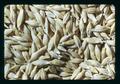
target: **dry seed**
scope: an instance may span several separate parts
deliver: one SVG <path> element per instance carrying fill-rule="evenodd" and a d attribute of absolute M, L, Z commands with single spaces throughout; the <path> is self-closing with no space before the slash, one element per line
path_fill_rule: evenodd
<path fill-rule="evenodd" d="M 98 25 L 93 29 L 91 29 L 91 31 L 98 32 L 103 32 L 109 29 L 105 27 L 100 25 Z"/>
<path fill-rule="evenodd" d="M 50 64 L 50 62 L 45 60 L 44 60 L 40 59 L 42 60 L 37 60 L 32 62 L 32 64 L 38 66 L 42 66 Z"/>
<path fill-rule="evenodd" d="M 85 62 L 89 65 L 95 66 L 99 67 L 100 65 L 100 63 L 96 60 L 86 60 Z"/>
<path fill-rule="evenodd" d="M 97 60 L 100 61 L 101 61 L 101 56 L 100 49 L 96 44 L 95 49 L 95 55 Z"/>
<path fill-rule="evenodd" d="M 54 46 L 54 38 L 55 40 L 54 35 L 50 40 L 48 44 L 48 51 L 52 50 L 52 49 Z"/>
<path fill-rule="evenodd" d="M 23 23 L 24 17 L 24 11 L 21 7 L 17 20 L 17 27 L 19 30 L 22 23 Z"/>
<path fill-rule="evenodd" d="M 89 38 L 85 38 L 85 39 L 87 42 L 92 44 L 103 43 L 102 39 L 96 37 L 93 37 Z"/>
<path fill-rule="evenodd" d="M 10 64 L 6 64 L 4 68 L 4 74 L 5 80 L 9 72 L 10 68 Z"/>
<path fill-rule="evenodd" d="M 84 77 L 85 71 L 86 70 L 83 70 L 79 73 L 78 74 L 75 78 L 75 80 L 79 80 L 82 79 L 83 75 Z"/>
<path fill-rule="evenodd" d="M 84 23 L 88 22 L 87 21 L 87 15 L 86 11 L 83 10 L 81 14 L 81 18 L 82 18 Z"/>
<path fill-rule="evenodd" d="M 88 46 L 90 51 L 90 55 L 91 59 L 96 60 L 95 53 L 94 52 L 95 48 L 94 45 L 90 44 L 88 44 Z"/>
<path fill-rule="evenodd" d="M 90 52 L 88 46 L 87 46 L 84 52 L 84 61 L 89 59 Z"/>
<path fill-rule="evenodd" d="M 59 76 L 55 74 L 48 74 L 48 78 L 51 79 L 53 78 L 60 79 L 60 76 Z"/>
<path fill-rule="evenodd" d="M 70 17 L 70 19 L 66 24 L 66 31 L 67 33 L 71 33 L 72 31 L 72 27 L 73 25 L 72 21 L 72 17 Z"/>
<path fill-rule="evenodd" d="M 8 78 L 17 79 L 17 75 L 16 77 L 15 73 L 10 72 L 8 75 Z"/>
<path fill-rule="evenodd" d="M 70 12 L 69 12 L 65 14 L 63 18 L 63 22 L 64 24 L 67 23 L 68 19 L 69 21 Z"/>
<path fill-rule="evenodd" d="M 46 6 L 44 5 L 32 5 L 35 7 L 39 9 L 40 10 L 46 10 Z"/>
<path fill-rule="evenodd" d="M 111 57 L 107 57 L 105 58 L 104 58 L 101 64 L 104 66 L 105 65 L 111 61 L 112 61 L 112 58 Z"/>
<path fill-rule="evenodd" d="M 79 63 L 83 61 L 83 59 L 75 58 L 74 58 L 70 60 L 70 62 L 75 63 Z"/>
<path fill-rule="evenodd" d="M 74 44 L 75 43 L 73 39 L 69 40 L 64 42 L 63 41 L 61 45 L 65 46 L 69 46 Z"/>
<path fill-rule="evenodd" d="M 86 28 L 86 32 L 88 37 L 90 37 L 91 36 L 91 32 L 92 24 L 93 23 L 89 22 Z"/>
<path fill-rule="evenodd" d="M 103 61 L 106 56 L 106 49 L 107 48 L 103 47 L 101 53 L 101 58 Z"/>
<path fill-rule="evenodd" d="M 71 76 L 67 77 L 64 77 L 61 79 L 66 80 L 70 80 L 70 78 Z"/>
<path fill-rule="evenodd" d="M 92 80 L 104 80 L 108 78 L 104 75 L 96 74 L 95 73 L 91 79 Z"/>
<path fill-rule="evenodd" d="M 74 9 L 79 13 L 81 13 L 81 10 L 79 5 L 74 5 Z"/>
<path fill-rule="evenodd" d="M 82 33 L 85 27 L 82 17 L 79 22 L 79 28 L 81 32 L 82 30 Z"/>
<path fill-rule="evenodd" d="M 113 58 L 112 53 L 112 51 L 108 45 L 109 44 L 105 44 L 106 51 L 106 55 L 109 57 Z"/>
<path fill-rule="evenodd" d="M 79 49 L 81 45 L 81 42 L 79 38 L 75 35 L 73 37 L 76 45 Z"/>
<path fill-rule="evenodd" d="M 111 25 L 110 35 L 112 35 L 115 30 L 115 23 L 113 23 L 112 27 Z"/>
<path fill-rule="evenodd" d="M 34 53 L 32 55 L 30 59 L 30 61 L 36 60 L 38 57 L 39 56 L 41 55 L 46 51 L 47 47 L 45 46 L 43 47 Z"/>
<path fill-rule="evenodd" d="M 69 35 L 64 35 L 60 40 L 60 42 L 63 42 L 69 39 L 72 35 L 73 34 L 67 34 Z"/>
<path fill-rule="evenodd" d="M 66 72 L 62 72 L 61 71 L 60 76 L 65 77 L 71 76 L 71 74 Z"/>
<path fill-rule="evenodd" d="M 57 29 L 54 35 L 54 44 L 56 48 L 58 44 L 60 39 L 60 33 Z"/>
<path fill-rule="evenodd" d="M 78 67 L 73 73 L 70 79 L 72 80 L 73 79 L 77 76 L 78 72 L 79 74 L 81 70 L 81 67 Z"/>
<path fill-rule="evenodd" d="M 11 5 L 9 6 L 10 8 L 10 16 L 9 17 L 12 23 L 13 22 L 15 25 L 16 21 L 16 17 L 17 19 L 15 11 L 15 5 Z"/>
<path fill-rule="evenodd" d="M 56 59 L 55 59 L 50 62 L 53 66 L 54 65 L 60 66 L 64 64 L 64 62 Z"/>

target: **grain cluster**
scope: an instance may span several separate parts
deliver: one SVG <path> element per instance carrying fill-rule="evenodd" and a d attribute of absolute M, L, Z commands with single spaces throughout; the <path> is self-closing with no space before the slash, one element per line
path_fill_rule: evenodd
<path fill-rule="evenodd" d="M 6 5 L 4 8 L 4 78 L 8 80 L 108 80 L 115 79 L 115 9 L 113 5 L 100 4 L 94 5 L 96 4 L 76 4 L 54 5 L 56 4 L 48 5 L 38 5 L 34 4 L 30 5 L 24 5 Z"/>

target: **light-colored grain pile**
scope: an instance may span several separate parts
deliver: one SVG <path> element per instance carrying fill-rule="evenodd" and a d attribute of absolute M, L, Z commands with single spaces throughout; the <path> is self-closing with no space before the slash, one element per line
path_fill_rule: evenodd
<path fill-rule="evenodd" d="M 5 6 L 4 11 L 4 28 L 5 26 L 4 35 L 5 42 L 4 51 L 4 58 L 5 62 L 4 71 L 4 75 L 5 79 L 10 80 L 45 80 L 49 79 L 60 80 L 108 80 L 115 78 L 115 9 L 113 5 L 106 5 L 104 4 L 98 5 L 91 4 L 85 5 L 36 5 L 9 5 Z"/>

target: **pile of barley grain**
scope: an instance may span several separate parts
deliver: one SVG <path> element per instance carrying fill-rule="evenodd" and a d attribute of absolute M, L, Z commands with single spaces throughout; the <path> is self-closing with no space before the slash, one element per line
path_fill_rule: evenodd
<path fill-rule="evenodd" d="M 4 35 L 4 55 L 5 53 L 4 59 L 5 63 L 4 70 L 4 75 L 5 79 L 10 80 L 54 80 L 109 80 L 115 78 L 115 9 L 113 5 L 107 5 L 103 4 L 99 5 L 90 4 L 86 5 L 80 4 L 82 5 L 36 5 L 9 5 L 5 6 L 4 11 L 4 28 L 5 26 Z"/>

